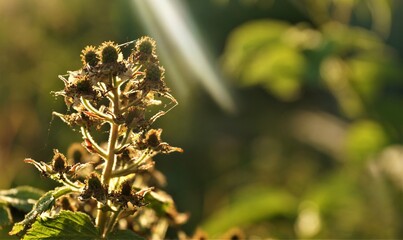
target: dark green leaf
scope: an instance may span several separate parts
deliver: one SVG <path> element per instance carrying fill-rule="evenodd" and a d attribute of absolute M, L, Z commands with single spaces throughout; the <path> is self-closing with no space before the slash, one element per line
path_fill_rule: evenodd
<path fill-rule="evenodd" d="M 0 193 L 0 200 L 7 202 L 7 203 L 21 211 L 28 212 L 30 211 L 35 203 L 44 193 L 42 190 L 28 186 L 21 186 L 19 187 L 7 190 L 1 190 Z"/>
<path fill-rule="evenodd" d="M 60 187 L 55 189 L 48 192 L 39 199 L 34 206 L 32 210 L 28 213 L 26 215 L 24 220 L 15 224 L 12 230 L 10 231 L 10 235 L 14 235 L 19 233 L 24 230 L 27 226 L 36 220 L 37 216 L 46 211 L 52 208 L 54 204 L 56 199 L 59 197 L 69 193 L 72 191 L 71 188 L 67 187 Z"/>
<path fill-rule="evenodd" d="M 12 220 L 12 216 L 11 215 L 10 210 L 5 204 L 1 204 L 0 202 L 0 229 L 4 226 L 11 224 Z"/>
<path fill-rule="evenodd" d="M 128 230 L 118 230 L 113 232 L 109 234 L 108 233 L 107 239 L 110 240 L 131 239 L 135 240 L 139 240 L 146 239 L 138 235 L 132 231 Z"/>
<path fill-rule="evenodd" d="M 23 239 L 29 240 L 32 239 L 90 239 L 101 239 L 100 235 L 97 229 L 92 222 L 90 218 L 87 214 L 79 212 L 62 211 L 54 217 L 39 217 L 38 219 L 26 233 Z"/>

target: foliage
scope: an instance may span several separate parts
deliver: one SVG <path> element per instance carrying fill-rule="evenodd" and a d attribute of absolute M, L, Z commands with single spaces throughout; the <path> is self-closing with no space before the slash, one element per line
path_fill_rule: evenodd
<path fill-rule="evenodd" d="M 281 120 L 289 125 L 281 124 L 287 136 L 276 134 L 273 126 L 270 133 L 260 132 L 260 138 L 271 140 L 263 143 L 266 147 L 293 144 L 293 150 L 301 148 L 310 153 L 308 162 L 301 156 L 286 160 L 287 154 L 282 153 L 279 158 L 284 159 L 284 163 L 272 168 L 279 170 L 274 174 L 282 175 L 291 182 L 288 188 L 299 200 L 299 208 L 294 210 L 291 218 L 295 229 L 284 232 L 271 232 L 272 236 L 308 238 L 398 237 L 399 228 L 388 228 L 391 222 L 399 222 L 400 217 L 387 213 L 381 214 L 384 222 L 368 223 L 369 218 L 374 219 L 376 215 L 371 209 L 400 209 L 399 204 L 391 206 L 391 201 L 399 201 L 393 197 L 401 189 L 390 187 L 388 173 L 381 169 L 382 161 L 379 157 L 390 143 L 400 141 L 401 124 L 394 121 L 400 117 L 398 105 L 389 107 L 396 113 L 392 115 L 383 114 L 390 98 L 401 101 L 389 89 L 393 87 L 401 89 L 402 85 L 399 79 L 402 74 L 400 61 L 393 50 L 380 35 L 386 33 L 389 27 L 386 23 L 381 29 L 374 25 L 383 24 L 378 16 L 371 11 L 374 29 L 352 24 L 350 20 L 364 4 L 359 1 L 293 1 L 294 6 L 307 15 L 309 20 L 292 23 L 271 19 L 261 19 L 247 22 L 238 27 L 229 35 L 223 56 L 223 67 L 229 77 L 241 87 L 259 86 L 284 106 L 283 110 L 272 110 L 272 116 L 283 114 Z M 382 8 L 386 19 L 390 17 L 390 4 L 380 0 L 377 7 Z M 298 191 L 293 185 L 302 184 L 291 179 L 298 176 L 304 180 L 304 191 Z M 213 214 L 211 218 L 205 222 L 206 226 L 211 226 L 215 221 Z M 249 201 L 245 197 L 235 204 L 241 205 Z M 266 157 L 266 162 L 276 162 L 275 158 Z M 251 212 L 242 211 L 250 217 L 255 214 Z M 275 221 L 269 213 L 265 215 L 271 221 Z M 213 232 L 223 232 L 226 228 L 220 228 Z M 266 150 L 260 150 L 264 154 L 273 154 Z M 226 227 L 236 225 L 236 220 Z M 221 220 L 222 223 L 235 218 Z M 257 200 L 249 205 L 258 204 Z M 284 218 L 290 215 L 281 214 Z M 253 226 L 248 228 L 253 232 Z M 398 130 L 398 134 L 391 129 Z"/>

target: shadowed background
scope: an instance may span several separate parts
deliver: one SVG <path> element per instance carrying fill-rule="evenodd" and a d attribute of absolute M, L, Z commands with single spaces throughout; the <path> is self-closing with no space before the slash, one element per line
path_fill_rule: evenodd
<path fill-rule="evenodd" d="M 30 184 L 43 189 L 54 187 L 53 181 L 42 179 L 33 167 L 22 163 L 25 156 L 42 161 L 50 161 L 54 147 L 65 153 L 70 143 L 81 140 L 79 132 L 74 132 L 58 119 L 51 119 L 52 111 L 65 112 L 63 99 L 57 99 L 50 93 L 64 88 L 57 76 L 80 67 L 80 52 L 87 45 L 97 45 L 108 40 L 123 43 L 148 34 L 157 40 L 157 51 L 166 70 L 166 81 L 180 105 L 156 122 L 156 127 L 164 128 L 163 139 L 184 149 L 184 153 L 156 157 L 156 165 L 167 177 L 167 192 L 172 195 L 179 210 L 191 213 L 191 218 L 183 228 L 190 236 L 198 227 L 216 237 L 235 227 L 242 229 L 247 236 L 282 238 L 402 238 L 403 190 L 403 74 L 401 57 L 403 52 L 403 35 L 401 30 L 403 2 L 390 0 L 300 0 L 185 0 L 141 0 L 106 2 L 92 1 L 31 1 L 0 1 L 0 189 Z"/>

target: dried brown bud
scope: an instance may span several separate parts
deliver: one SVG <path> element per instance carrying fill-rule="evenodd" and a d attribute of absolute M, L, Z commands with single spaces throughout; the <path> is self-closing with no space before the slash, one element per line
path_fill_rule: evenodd
<path fill-rule="evenodd" d="M 124 196 L 131 196 L 132 194 L 132 187 L 130 181 L 127 180 L 123 182 L 121 186 L 120 194 Z"/>
<path fill-rule="evenodd" d="M 57 172 L 65 172 L 67 169 L 67 161 L 66 157 L 62 154 L 56 149 L 54 149 L 54 156 L 52 160 L 52 166 L 54 171 Z"/>
<path fill-rule="evenodd" d="M 161 136 L 162 129 L 157 129 L 159 130 L 153 129 L 152 129 L 147 132 L 145 140 L 146 143 L 149 147 L 154 148 L 158 147 L 160 145 L 161 141 L 160 134 Z"/>
<path fill-rule="evenodd" d="M 91 174 L 87 181 L 85 190 L 84 191 L 82 195 L 86 196 L 90 195 L 100 202 L 105 203 L 107 198 L 107 191 L 105 187 L 102 184 L 97 174 L 93 173 L 94 174 Z"/>

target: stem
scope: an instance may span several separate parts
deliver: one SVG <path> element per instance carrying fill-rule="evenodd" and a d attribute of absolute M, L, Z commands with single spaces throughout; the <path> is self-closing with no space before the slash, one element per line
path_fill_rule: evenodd
<path fill-rule="evenodd" d="M 111 178 L 111 174 L 116 161 L 116 156 L 115 151 L 118 139 L 119 133 L 119 125 L 113 122 L 110 122 L 111 127 L 110 132 L 108 143 L 107 159 L 105 167 L 102 174 L 102 182 L 104 185 L 109 187 L 109 183 Z M 106 229 L 107 225 L 107 221 L 110 221 L 110 212 L 103 212 L 102 210 L 98 210 L 97 214 L 96 223 L 102 234 L 106 236 L 108 229 Z M 117 116 L 120 114 L 119 97 L 119 88 L 115 87 L 111 90 L 113 95 L 113 101 L 111 101 L 113 112 L 114 115 Z M 116 82 L 115 78 L 112 78 L 112 84 L 116 86 Z M 102 208 L 102 204 L 98 203 L 98 208 Z M 109 193 L 109 188 L 108 191 Z"/>
<path fill-rule="evenodd" d="M 132 129 L 128 127 L 126 131 L 125 135 L 119 146 L 116 150 L 115 153 L 118 153 L 124 149 L 126 145 L 128 140 L 129 140 L 129 136 L 131 135 L 131 131 Z"/>
<path fill-rule="evenodd" d="M 108 154 L 106 165 L 103 172 L 102 177 L 102 183 L 108 187 L 109 183 L 111 176 L 112 171 L 116 160 L 115 149 L 118 136 L 118 129 L 119 125 L 112 123 L 111 126 L 111 130 L 109 139 Z M 106 235 L 105 228 L 109 213 L 98 209 L 96 221 L 97 225 L 102 233 Z M 98 208 L 102 207 L 102 203 L 98 203 Z"/>
<path fill-rule="evenodd" d="M 119 125 L 115 124 L 112 124 L 111 129 L 109 140 L 108 153 L 108 159 L 106 163 L 106 165 L 103 172 L 103 181 L 102 179 L 103 184 L 109 185 L 109 182 L 111 177 L 111 173 L 113 169 L 113 167 L 115 163 L 116 158 L 115 151 L 116 144 L 118 137 L 118 129 Z"/>
<path fill-rule="evenodd" d="M 112 117 L 106 114 L 101 112 L 93 106 L 92 105 L 88 100 L 82 97 L 80 99 L 82 104 L 84 105 L 87 110 L 92 112 L 97 115 L 101 118 L 105 119 L 106 121 L 110 122 L 112 121 Z"/>
<path fill-rule="evenodd" d="M 106 233 L 107 233 L 111 232 L 114 228 L 114 227 L 118 221 L 119 220 L 118 218 L 120 214 L 122 211 L 122 207 L 121 205 L 117 211 L 112 213 L 110 219 L 109 223 L 106 229 Z"/>
<path fill-rule="evenodd" d="M 108 158 L 107 154 L 94 140 L 91 135 L 86 128 L 82 127 L 81 128 L 81 132 L 84 138 L 88 140 L 91 144 L 95 151 L 103 158 L 107 160 L 108 160 Z"/>

